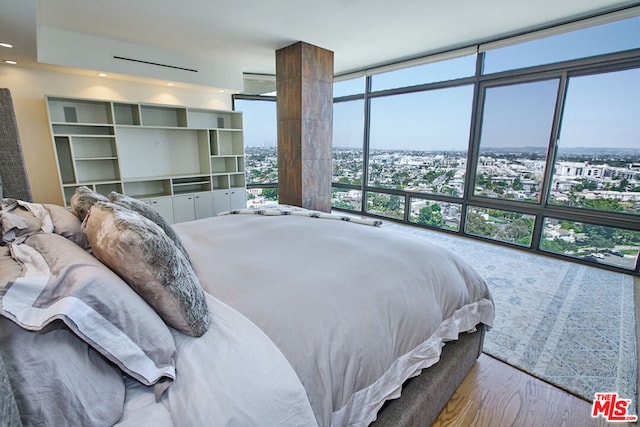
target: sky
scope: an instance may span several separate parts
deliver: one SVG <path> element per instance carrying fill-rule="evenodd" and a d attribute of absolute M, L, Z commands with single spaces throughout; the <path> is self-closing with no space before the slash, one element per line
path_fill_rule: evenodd
<path fill-rule="evenodd" d="M 468 146 L 473 90 L 472 85 L 407 94 L 371 98 L 371 148 L 435 150 L 466 150 Z M 570 78 L 559 143 L 561 147 L 598 147 L 605 146 L 638 149 L 640 154 L 640 68 L 612 73 Z M 555 106 L 558 78 L 544 81 L 486 88 L 481 146 L 523 146 L 547 144 Z M 543 64 L 640 47 L 640 16 L 625 20 L 485 52 L 485 73 Z M 476 54 L 372 76 L 372 91 L 472 76 L 475 70 Z M 245 142 L 247 146 L 276 146 L 276 115 L 274 102 L 236 100 L 236 109 L 244 112 Z M 334 104 L 334 147 L 362 148 L 364 102 L 360 100 Z M 334 84 L 334 97 L 364 92 L 364 77 Z"/>
<path fill-rule="evenodd" d="M 629 148 L 636 148 L 640 153 L 640 68 L 612 73 L 570 78 L 559 142 L 560 147 L 578 147 L 585 146 L 590 147 L 607 146 Z"/>

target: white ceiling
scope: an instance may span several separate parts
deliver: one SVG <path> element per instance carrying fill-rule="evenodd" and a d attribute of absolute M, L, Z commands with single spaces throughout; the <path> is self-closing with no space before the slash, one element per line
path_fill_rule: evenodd
<path fill-rule="evenodd" d="M 0 0 L 0 41 L 14 44 L 14 49 L 0 48 L 0 59 L 16 59 L 21 67 L 49 65 L 71 67 L 75 70 L 105 71 L 126 76 L 156 79 L 241 90 L 242 73 L 275 74 L 275 51 L 300 40 L 333 51 L 336 75 L 479 43 L 628 6 L 639 5 L 637 0 L 401 0 L 394 2 L 387 0 L 229 0 L 225 1 L 207 0 Z M 113 55 L 196 70 L 196 72 L 114 59 Z"/>

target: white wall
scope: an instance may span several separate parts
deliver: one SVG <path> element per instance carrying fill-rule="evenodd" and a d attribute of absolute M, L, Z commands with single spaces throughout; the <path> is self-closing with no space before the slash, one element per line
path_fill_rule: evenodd
<path fill-rule="evenodd" d="M 231 95 L 227 93 L 219 93 L 217 89 L 202 87 L 170 87 L 163 84 L 153 84 L 92 76 L 56 70 L 23 68 L 18 66 L 0 65 L 0 87 L 10 88 L 26 163 L 35 202 L 61 204 L 62 199 L 44 97 L 49 95 L 134 102 L 145 102 L 163 104 L 183 105 L 191 107 L 221 109 L 231 110 Z"/>

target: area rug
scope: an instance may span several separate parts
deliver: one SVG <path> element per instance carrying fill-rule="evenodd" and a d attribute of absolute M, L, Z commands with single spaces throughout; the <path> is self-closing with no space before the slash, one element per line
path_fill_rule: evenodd
<path fill-rule="evenodd" d="M 385 222 L 384 227 L 429 240 L 457 253 L 477 270 L 487 281 L 495 303 L 496 315 L 494 327 L 486 334 L 484 352 L 530 374 L 591 402 L 596 392 L 617 392 L 621 398 L 632 399 L 633 411 L 637 409 L 637 353 L 635 325 L 633 276 L 609 271 L 445 233 L 409 226 Z"/>

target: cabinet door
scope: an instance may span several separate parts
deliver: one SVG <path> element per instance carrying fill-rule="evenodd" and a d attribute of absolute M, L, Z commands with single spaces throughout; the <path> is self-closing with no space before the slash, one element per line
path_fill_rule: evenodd
<path fill-rule="evenodd" d="M 211 192 L 203 192 L 201 193 L 197 193 L 194 195 L 195 215 L 196 219 L 199 219 L 214 216 L 213 201 L 213 196 Z"/>
<path fill-rule="evenodd" d="M 230 209 L 246 209 L 247 203 L 246 190 L 243 188 L 234 188 L 230 190 Z"/>
<path fill-rule="evenodd" d="M 143 199 L 143 201 L 147 203 L 152 207 L 170 224 L 174 223 L 173 201 L 171 197 L 162 197 L 160 198 Z"/>
<path fill-rule="evenodd" d="M 191 194 L 188 195 L 174 196 L 173 210 L 175 222 L 177 223 L 194 220 L 196 219 L 194 200 L 194 196 Z"/>
<path fill-rule="evenodd" d="M 213 199 L 214 215 L 218 215 L 220 213 L 231 209 L 230 198 L 230 190 L 214 190 L 213 193 Z"/>

